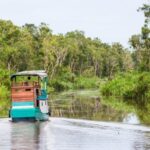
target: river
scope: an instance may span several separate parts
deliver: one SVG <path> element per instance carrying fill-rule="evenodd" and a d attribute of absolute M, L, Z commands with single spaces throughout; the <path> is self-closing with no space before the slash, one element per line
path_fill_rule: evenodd
<path fill-rule="evenodd" d="M 57 108 L 56 113 L 53 107 L 53 112 L 53 116 L 62 116 L 60 117 L 50 117 L 48 122 L 21 122 L 13 123 L 10 119 L 6 118 L 0 119 L 0 150 L 55 150 L 150 150 L 150 126 L 142 125 L 134 113 L 127 114 L 123 112 L 117 112 L 121 114 L 118 115 L 116 111 L 110 109 L 109 107 L 104 109 L 100 107 L 104 112 L 96 110 L 94 106 L 97 106 L 97 104 L 95 105 L 96 99 L 94 105 L 88 104 L 92 106 L 89 108 L 81 102 L 82 108 L 79 104 L 75 106 L 76 101 L 74 101 L 74 96 L 71 96 L 71 99 L 74 103 L 68 103 L 71 104 L 64 107 L 63 103 L 57 103 Z M 62 93 L 54 96 L 53 106 L 56 106 L 54 103 L 59 101 L 62 98 L 66 99 L 66 94 Z M 97 94 L 93 91 L 87 96 L 92 95 L 92 99 Z M 80 96 L 82 95 L 85 99 L 84 93 L 80 92 Z M 87 111 L 94 112 L 90 116 Z M 107 118 L 104 114 L 107 112 L 107 116 L 111 115 Z M 74 111 L 77 107 L 78 111 Z M 70 93 L 67 97 L 70 98 Z M 85 112 L 85 110 L 81 110 L 87 108 Z M 70 112 L 66 112 L 67 109 Z M 71 112 L 71 115 L 67 115 Z"/>
<path fill-rule="evenodd" d="M 20 149 L 27 150 L 150 150 L 150 128 L 148 127 L 137 125 L 131 125 L 119 123 L 109 122 L 104 122 L 92 121 L 72 119 L 60 118 L 50 118 L 50 122 L 35 122 L 37 123 L 25 122 L 13 123 L 7 119 L 0 119 L 0 130 L 1 128 L 0 137 L 0 149 L 3 150 L 22 150 Z"/>

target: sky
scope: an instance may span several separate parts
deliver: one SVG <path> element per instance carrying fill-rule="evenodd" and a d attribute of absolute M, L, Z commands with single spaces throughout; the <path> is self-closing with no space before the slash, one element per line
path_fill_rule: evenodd
<path fill-rule="evenodd" d="M 120 42 L 124 47 L 129 47 L 128 41 L 131 35 L 140 33 L 140 30 L 144 23 L 144 17 L 142 12 L 137 12 L 137 9 L 144 3 L 150 0 L 0 0 L 0 19 L 11 20 L 15 24 L 21 26 L 27 23 L 32 23 L 38 26 L 42 22 L 47 23 L 52 30 L 54 34 L 62 33 L 64 34 L 70 31 L 79 30 L 84 31 L 85 35 L 92 38 L 98 37 L 102 41 L 110 44 L 114 42 Z"/>

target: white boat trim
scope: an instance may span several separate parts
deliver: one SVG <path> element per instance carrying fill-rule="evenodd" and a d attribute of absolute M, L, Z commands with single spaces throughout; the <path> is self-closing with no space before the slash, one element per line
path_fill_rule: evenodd
<path fill-rule="evenodd" d="M 34 108 L 34 106 L 13 106 L 12 109 L 25 109 L 30 108 Z"/>

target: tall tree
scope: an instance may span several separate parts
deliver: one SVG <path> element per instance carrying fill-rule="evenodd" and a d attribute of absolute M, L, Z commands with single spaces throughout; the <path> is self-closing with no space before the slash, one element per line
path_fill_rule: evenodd
<path fill-rule="evenodd" d="M 131 45 L 135 51 L 133 54 L 134 61 L 136 69 L 143 71 L 150 71 L 150 6 L 149 4 L 145 4 L 137 10 L 142 11 L 143 11 L 145 18 L 144 26 L 141 29 L 141 34 L 137 35 L 133 35 L 129 41 Z"/>

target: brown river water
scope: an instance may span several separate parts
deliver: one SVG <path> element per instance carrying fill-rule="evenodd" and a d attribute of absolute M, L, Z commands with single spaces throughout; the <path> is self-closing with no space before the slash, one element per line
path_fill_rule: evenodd
<path fill-rule="evenodd" d="M 105 108 L 100 107 L 102 111 L 97 110 L 97 103 L 93 102 L 94 106 L 89 103 L 90 107 L 87 109 L 87 105 L 83 104 L 80 98 L 80 103 L 76 102 L 74 97 L 71 96 L 72 103 L 64 103 L 59 103 L 60 105 L 56 107 L 53 100 L 53 107 L 55 106 L 56 109 L 53 108 L 52 115 L 58 117 L 50 117 L 49 121 L 43 122 L 20 122 L 14 123 L 8 118 L 0 119 L 0 150 L 150 150 L 150 127 L 145 125 L 140 124 L 138 117 L 133 113 L 127 114 L 123 112 L 119 112 L 115 111 L 110 108 L 105 106 Z M 63 95 L 58 95 L 53 99 L 57 101 L 61 99 L 70 99 L 70 95 L 69 96 Z M 83 93 L 79 93 L 84 97 L 85 98 Z M 97 93 L 91 92 L 95 95 Z M 91 93 L 87 96 L 92 95 L 92 94 Z M 77 104 L 77 106 L 74 105 Z"/>

